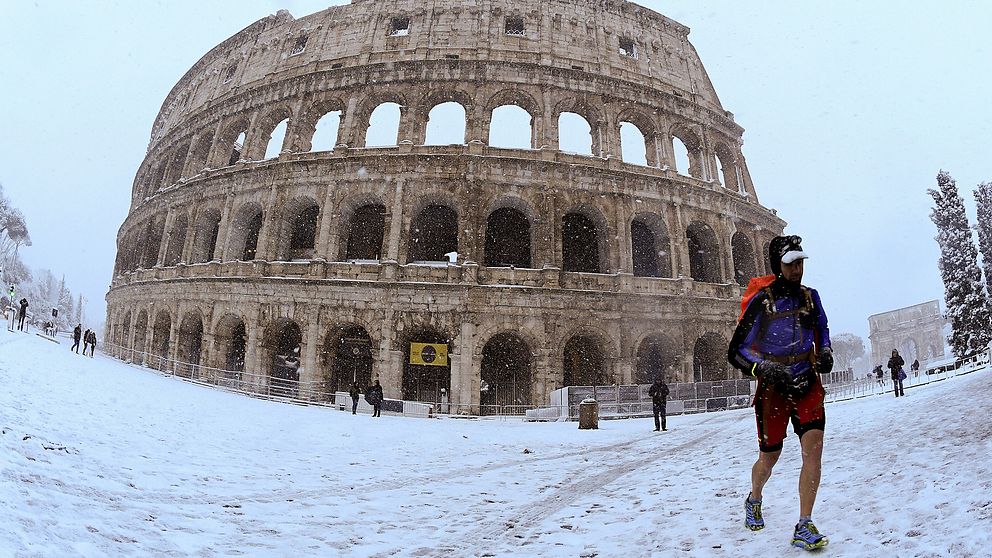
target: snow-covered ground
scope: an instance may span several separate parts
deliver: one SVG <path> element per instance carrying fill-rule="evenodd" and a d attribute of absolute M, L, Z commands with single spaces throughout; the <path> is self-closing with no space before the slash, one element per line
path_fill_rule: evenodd
<path fill-rule="evenodd" d="M 38 336 L 0 331 L 0 556 L 417 556 L 476 557 L 800 556 L 806 552 L 788 546 L 797 513 L 798 443 L 791 436 L 765 493 L 766 530 L 755 533 L 743 529 L 742 503 L 749 489 L 749 468 L 757 451 L 751 410 L 670 417 L 669 432 L 655 434 L 651 420 L 605 421 L 599 431 L 579 431 L 575 423 L 527 424 L 519 422 L 356 416 L 324 408 L 284 405 L 197 386 L 103 357 L 84 358 Z M 821 554 L 833 556 L 990 556 L 992 525 L 992 374 L 985 370 L 907 391 L 907 397 L 878 396 L 829 405 L 823 479 L 814 519 L 832 543 Z"/>

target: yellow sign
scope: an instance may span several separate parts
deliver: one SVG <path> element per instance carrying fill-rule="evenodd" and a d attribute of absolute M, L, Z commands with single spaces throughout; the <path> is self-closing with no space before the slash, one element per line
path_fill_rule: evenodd
<path fill-rule="evenodd" d="M 448 366 L 447 344 L 410 343 L 410 364 L 432 366 Z"/>

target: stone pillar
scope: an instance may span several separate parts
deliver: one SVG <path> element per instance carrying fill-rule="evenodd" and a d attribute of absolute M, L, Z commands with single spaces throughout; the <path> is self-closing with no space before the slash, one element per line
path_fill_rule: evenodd
<path fill-rule="evenodd" d="M 175 212 L 171 207 L 167 212 L 162 231 L 162 236 L 156 262 L 156 266 L 163 266 L 167 253 L 167 249 L 175 218 Z"/>
<path fill-rule="evenodd" d="M 675 224 L 675 229 L 671 237 L 673 245 L 673 249 L 672 253 L 678 255 L 674 263 L 677 267 L 674 274 L 677 277 L 681 276 L 691 278 L 690 262 L 686 234 L 686 227 L 681 204 L 674 204 Z"/>
<path fill-rule="evenodd" d="M 718 234 L 718 241 L 721 237 L 724 240 L 719 247 L 721 251 L 723 266 L 725 268 L 722 276 L 724 282 L 731 283 L 736 283 L 736 267 L 733 255 L 733 237 L 736 231 L 736 227 L 734 222 L 730 218 L 723 216 L 720 220 L 723 227 L 722 235 Z"/>
<path fill-rule="evenodd" d="M 464 406 L 472 406 L 472 413 L 477 414 L 480 397 L 479 384 L 481 377 L 473 368 L 473 356 L 475 352 L 475 325 L 467 321 L 461 324 L 459 337 L 459 349 L 457 354 L 449 353 L 450 371 L 451 375 L 450 384 L 450 393 L 451 403 Z"/>
<path fill-rule="evenodd" d="M 317 235 L 315 247 L 315 259 L 322 259 L 326 261 L 338 261 L 338 254 L 337 243 L 332 241 L 333 236 L 332 229 L 337 233 L 340 229 L 340 213 L 336 212 L 332 213 L 333 201 L 333 189 L 324 186 L 324 200 L 321 206 L 317 226 Z"/>
<path fill-rule="evenodd" d="M 389 217 L 388 239 L 384 257 L 385 260 L 399 261 L 400 255 L 400 246 L 402 233 L 403 211 L 404 185 L 403 179 L 397 179 L 395 187 L 393 200 L 387 214 Z"/>
<path fill-rule="evenodd" d="M 304 398 L 311 399 L 315 399 L 320 388 L 317 384 L 320 378 L 318 367 L 318 359 L 317 350 L 319 343 L 319 327 L 318 323 L 319 315 L 319 308 L 315 308 L 310 312 L 307 329 L 304 338 L 304 345 L 302 348 L 302 358 L 303 372 L 300 376 L 301 391 L 307 394 Z"/>
<path fill-rule="evenodd" d="M 218 227 L 218 236 L 214 250 L 213 258 L 222 262 L 228 259 L 228 242 L 231 235 L 233 206 L 235 199 L 233 192 L 230 192 L 225 201 Z"/>
<path fill-rule="evenodd" d="M 282 209 L 276 205 L 278 190 L 274 183 L 270 189 L 269 197 L 265 208 L 262 226 L 259 235 L 256 259 L 267 261 L 273 261 L 278 258 L 277 249 L 277 244 L 282 227 L 280 225 Z"/>
<path fill-rule="evenodd" d="M 360 124 L 358 120 L 357 108 L 359 102 L 357 97 L 353 96 L 348 99 L 347 109 L 343 110 L 340 118 L 339 131 L 335 148 L 364 147 L 364 137 L 359 138 L 359 131 L 357 128 Z"/>
<path fill-rule="evenodd" d="M 491 113 L 487 116 L 483 111 L 485 107 L 477 107 L 472 109 L 471 116 L 467 107 L 466 110 L 466 143 L 475 143 L 488 144 L 491 124 Z"/>
<path fill-rule="evenodd" d="M 262 338 L 262 328 L 257 318 L 257 308 L 253 308 L 247 313 L 246 328 L 247 337 L 244 372 L 251 375 L 246 380 L 249 389 L 259 390 L 265 383 L 264 377 L 268 372 L 267 367 L 263 366 L 262 359 L 264 355 L 264 351 L 261 346 Z"/>

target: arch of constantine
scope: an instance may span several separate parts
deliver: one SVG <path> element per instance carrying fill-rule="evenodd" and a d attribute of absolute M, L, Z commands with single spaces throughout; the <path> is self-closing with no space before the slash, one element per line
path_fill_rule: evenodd
<path fill-rule="evenodd" d="M 683 25 L 631 2 L 612 0 L 355 0 L 296 20 L 285 11 L 263 18 L 210 50 L 173 87 L 154 122 L 148 150 L 134 180 L 130 211 L 119 232 L 114 278 L 108 296 L 107 339 L 122 347 L 236 374 L 254 372 L 269 379 L 317 386 L 329 393 L 379 378 L 387 397 L 437 402 L 444 390 L 453 404 L 541 404 L 561 386 L 648 382 L 663 373 L 670 382 L 738 378 L 724 359 L 746 280 L 767 271 L 767 243 L 785 227 L 774 211 L 760 205 L 741 150 L 743 130 L 722 106 Z M 447 360 L 411 365 L 413 343 L 447 348 Z"/>

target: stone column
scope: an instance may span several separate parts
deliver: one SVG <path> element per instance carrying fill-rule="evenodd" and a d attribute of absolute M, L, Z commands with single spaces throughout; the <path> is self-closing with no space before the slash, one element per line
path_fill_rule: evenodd
<path fill-rule="evenodd" d="M 277 253 L 277 244 L 282 227 L 280 225 L 282 211 L 282 207 L 277 207 L 276 202 L 278 198 L 278 189 L 274 183 L 270 189 L 269 196 L 264 213 L 263 222 L 259 235 L 256 259 L 268 261 L 273 261 L 280 256 Z"/>
<path fill-rule="evenodd" d="M 468 321 L 461 323 L 459 338 L 459 349 L 457 354 L 449 354 L 450 371 L 451 375 L 450 384 L 450 393 L 451 403 L 461 405 L 463 409 L 467 406 L 472 406 L 472 413 L 477 414 L 480 400 L 479 384 L 481 377 L 473 367 L 473 356 L 475 352 L 475 325 Z"/>
<path fill-rule="evenodd" d="M 686 226 L 681 204 L 675 204 L 673 208 L 675 216 L 675 223 L 676 227 L 671 236 L 673 247 L 673 254 L 678 254 L 674 263 L 677 267 L 674 274 L 676 277 L 681 276 L 691 278 L 691 272 L 689 254 L 686 233 Z"/>
<path fill-rule="evenodd" d="M 164 224 L 162 231 L 162 238 L 160 244 L 156 262 L 156 266 L 163 266 L 167 254 L 167 250 L 175 218 L 175 212 L 172 207 L 168 209 Z"/>
<path fill-rule="evenodd" d="M 213 258 L 222 262 L 228 259 L 228 242 L 231 235 L 233 206 L 235 200 L 235 196 L 232 190 L 228 195 L 223 206 L 220 220 L 218 226 L 218 236 L 214 250 Z"/>
<path fill-rule="evenodd" d="M 342 148 L 357 147 L 364 147 L 364 137 L 360 138 L 357 127 L 361 124 L 358 121 L 357 107 L 359 102 L 357 97 L 353 96 L 348 99 L 347 107 L 340 116 L 339 132 L 337 138 L 337 144 L 334 149 Z"/>
<path fill-rule="evenodd" d="M 400 255 L 400 246 L 402 233 L 404 190 L 404 179 L 397 179 L 396 182 L 392 204 L 388 209 L 387 215 L 390 217 L 387 235 L 388 240 L 383 260 L 399 261 Z"/>
<path fill-rule="evenodd" d="M 246 379 L 247 389 L 259 390 L 264 384 L 264 377 L 267 373 L 267 369 L 262 361 L 264 351 L 261 346 L 262 338 L 262 328 L 257 317 L 258 309 L 253 306 L 246 314 L 246 329 L 247 336 L 244 372 L 251 375 Z"/>
<path fill-rule="evenodd" d="M 309 314 L 308 326 L 305 334 L 302 358 L 303 372 L 300 376 L 301 390 L 306 394 L 305 399 L 315 399 L 319 390 L 317 383 L 320 377 L 318 370 L 318 359 L 317 350 L 319 343 L 319 327 L 318 323 L 319 315 L 319 308 L 314 308 Z"/>
<path fill-rule="evenodd" d="M 332 243 L 332 226 L 336 233 L 340 228 L 340 213 L 336 212 L 332 213 L 333 203 L 333 191 L 331 188 L 324 186 L 324 200 L 320 209 L 317 232 L 315 258 L 327 261 L 338 261 L 338 256 L 337 243 Z"/>

